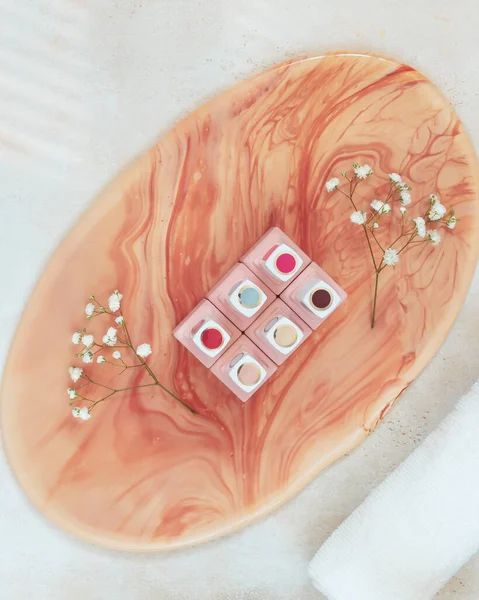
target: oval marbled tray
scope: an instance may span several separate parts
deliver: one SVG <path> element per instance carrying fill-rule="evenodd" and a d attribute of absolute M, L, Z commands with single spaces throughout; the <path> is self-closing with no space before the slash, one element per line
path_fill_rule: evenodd
<path fill-rule="evenodd" d="M 445 337 L 464 299 L 478 256 L 477 166 L 472 146 L 454 110 L 430 82 L 412 68 L 379 57 L 339 54 L 286 63 L 239 85 L 190 115 L 117 178 L 89 209 L 53 257 L 35 291 L 20 324 L 5 372 L 2 400 L 2 422 L 5 447 L 16 476 L 34 503 L 52 520 L 83 539 L 119 549 L 154 550 L 184 546 L 210 539 L 250 522 L 290 498 L 326 466 L 363 440 L 434 354 Z M 172 338 L 171 330 L 212 286 L 271 225 L 278 225 L 349 292 L 349 299 L 245 406 Z M 388 172 L 398 171 L 412 184 L 415 201 L 435 190 L 446 204 L 454 203 L 460 222 L 439 247 L 423 246 L 404 255 L 399 265 L 384 272 L 376 329 L 369 328 L 373 280 L 362 234 L 348 221 L 349 209 L 343 198 L 325 193 L 324 182 L 357 160 L 371 164 L 381 183 Z M 72 419 L 65 395 L 72 352 L 70 335 L 80 324 L 84 304 L 91 293 L 104 298 L 116 287 L 124 293 L 124 307 L 135 340 L 153 343 L 152 363 L 164 380 L 201 412 L 197 419 L 158 390 L 143 389 L 104 404 L 88 423 Z"/>

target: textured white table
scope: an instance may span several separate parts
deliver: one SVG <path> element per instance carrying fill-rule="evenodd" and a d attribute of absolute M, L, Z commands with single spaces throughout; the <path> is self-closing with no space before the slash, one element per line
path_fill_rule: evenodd
<path fill-rule="evenodd" d="M 49 255 L 99 189 L 129 160 L 193 108 L 238 81 L 287 58 L 333 50 L 376 51 L 411 63 L 433 79 L 458 109 L 475 142 L 479 141 L 478 82 L 475 56 L 479 50 L 479 10 L 470 0 L 417 0 L 408 4 L 394 0 L 293 0 L 132 0 L 95 2 L 86 0 L 0 0 L 0 348 L 0 369 L 25 302 Z M 164 555 L 123 555 L 88 546 L 59 531 L 32 508 L 10 473 L 4 455 L 0 453 L 0 598 L 7 600 L 102 600 L 108 598 L 116 600 L 312 600 L 321 596 L 309 585 L 305 566 L 324 539 L 362 500 L 432 430 L 479 375 L 479 280 L 477 276 L 461 315 L 441 351 L 384 422 L 359 449 L 323 474 L 295 499 L 268 518 L 233 536 L 195 549 Z M 479 596 L 479 558 L 473 559 L 449 584 L 439 599 L 476 600 Z"/>

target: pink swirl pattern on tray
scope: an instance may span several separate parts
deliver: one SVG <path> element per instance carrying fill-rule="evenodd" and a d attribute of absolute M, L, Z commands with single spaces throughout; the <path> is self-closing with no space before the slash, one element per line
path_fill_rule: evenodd
<path fill-rule="evenodd" d="M 118 549 L 155 550 L 191 545 L 227 533 L 263 515 L 296 493 L 325 467 L 361 442 L 433 356 L 450 328 L 467 292 L 478 254 L 477 162 L 469 139 L 454 110 L 431 83 L 411 67 L 378 57 L 336 54 L 283 64 L 235 87 L 193 113 L 128 168 L 97 199 L 55 253 L 32 296 L 19 327 L 4 375 L 1 410 L 4 444 L 15 474 L 33 502 L 51 519 L 78 537 Z M 172 329 L 268 228 L 277 225 L 350 294 L 347 303 L 312 334 L 250 402 L 242 404 L 172 336 Z M 446 205 L 454 204 L 460 222 L 438 248 L 425 246 L 405 254 L 398 266 L 384 273 L 376 329 L 369 329 L 373 280 L 363 237 L 350 222 L 347 203 L 323 190 L 326 181 L 356 161 L 369 163 L 386 185 L 388 172 L 397 171 L 412 185 L 414 204 L 434 190 Z M 81 322 L 82 308 L 91 292 L 106 298 L 115 288 L 121 289 L 132 338 L 152 343 L 151 361 L 166 383 L 201 414 L 196 418 L 158 390 L 141 389 L 103 405 L 87 424 L 71 417 L 65 392 L 73 350 L 69 339 Z M 362 194 L 375 192 L 366 183 Z"/>

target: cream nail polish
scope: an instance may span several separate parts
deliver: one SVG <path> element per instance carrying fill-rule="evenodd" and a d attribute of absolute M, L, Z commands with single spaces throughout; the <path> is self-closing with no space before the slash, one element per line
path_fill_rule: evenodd
<path fill-rule="evenodd" d="M 246 330 L 245 334 L 269 357 L 278 365 L 281 365 L 312 333 L 308 325 L 301 320 L 298 315 L 279 298 Z"/>
<path fill-rule="evenodd" d="M 242 402 L 246 402 L 249 398 L 259 390 L 267 380 L 278 369 L 273 361 L 268 358 L 250 339 L 243 335 L 234 343 L 214 365 L 211 370 Z"/>

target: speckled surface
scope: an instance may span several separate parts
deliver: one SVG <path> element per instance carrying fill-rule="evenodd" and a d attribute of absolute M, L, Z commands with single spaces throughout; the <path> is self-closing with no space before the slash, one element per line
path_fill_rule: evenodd
<path fill-rule="evenodd" d="M 291 56 L 340 48 L 382 52 L 414 65 L 432 78 L 456 105 L 474 141 L 478 139 L 479 119 L 476 114 L 477 86 L 469 76 L 471 48 L 479 20 L 474 8 L 465 11 L 440 0 L 431 9 L 427 2 L 410 8 L 398 3 L 363 2 L 360 9 L 348 0 L 339 8 L 320 2 L 275 3 L 244 1 L 233 9 L 228 2 L 151 3 L 147 8 L 138 2 L 106 3 L 88 17 L 72 20 L 86 4 L 72 3 L 48 3 L 49 9 L 38 12 L 51 28 L 34 24 L 35 2 L 20 14 L 7 6 L 8 37 L 18 49 L 29 35 L 42 42 L 36 60 L 52 59 L 45 85 L 17 51 L 17 63 L 1 63 L 0 74 L 10 93 L 2 95 L 0 116 L 2 196 L 0 207 L 0 272 L 9 289 L 0 297 L 1 355 L 6 356 L 10 339 L 26 299 L 49 254 L 93 196 L 133 154 L 149 147 L 155 136 L 199 104 L 236 81 Z M 293 500 L 271 516 L 238 534 L 196 549 L 160 556 L 119 555 L 82 544 L 63 534 L 33 510 L 13 480 L 3 456 L 0 469 L 0 575 L 9 600 L 38 599 L 63 600 L 67 588 L 69 598 L 166 599 L 212 598 L 216 600 L 320 598 L 307 581 L 306 564 L 322 541 L 395 466 L 432 430 L 479 374 L 476 358 L 479 349 L 478 282 L 476 279 L 461 314 L 443 348 L 381 426 L 355 452 L 326 471 Z M 474 600 L 479 593 L 479 563 L 474 558 L 440 594 L 441 599 Z M 67 87 L 75 102 L 61 103 L 57 94 Z M 68 79 L 54 74 L 59 63 L 71 73 Z"/>

